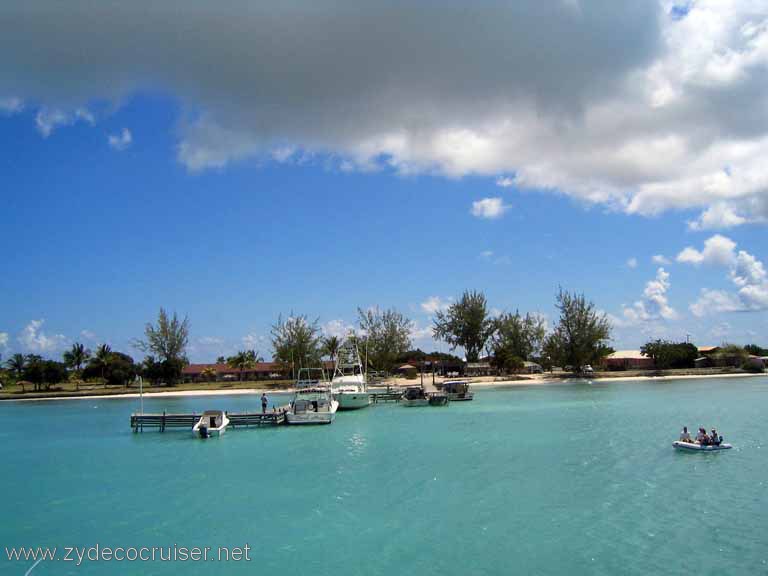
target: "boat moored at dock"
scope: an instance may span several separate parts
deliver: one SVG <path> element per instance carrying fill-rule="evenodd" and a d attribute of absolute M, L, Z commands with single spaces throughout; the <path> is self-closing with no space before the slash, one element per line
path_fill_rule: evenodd
<path fill-rule="evenodd" d="M 333 398 L 331 388 L 325 379 L 323 369 L 300 369 L 299 378 L 296 383 L 296 390 L 294 397 L 286 414 L 286 422 L 290 425 L 313 424 L 332 424 L 339 406 L 339 402 Z M 320 372 L 320 377 L 312 379 L 312 372 Z"/>
<path fill-rule="evenodd" d="M 429 399 L 423 388 L 416 386 L 408 387 L 402 395 L 401 400 L 401 405 L 408 407 L 412 407 L 425 406 L 429 405 Z"/>
<path fill-rule="evenodd" d="M 339 405 L 339 410 L 353 410 L 368 407 L 372 402 L 372 397 L 368 390 L 366 375 L 362 365 L 357 347 L 353 342 L 345 342 L 337 352 L 334 374 L 331 383 L 333 394 Z"/>
<path fill-rule="evenodd" d="M 219 410 L 210 410 L 204 412 L 194 426 L 192 430 L 194 435 L 203 438 L 207 438 L 211 436 L 220 436 L 224 433 L 230 421 L 225 411 Z"/>
<path fill-rule="evenodd" d="M 437 387 L 449 396 L 450 401 L 469 401 L 473 400 L 474 394 L 470 389 L 469 381 L 463 380 L 453 380 L 449 381 L 445 381 Z"/>

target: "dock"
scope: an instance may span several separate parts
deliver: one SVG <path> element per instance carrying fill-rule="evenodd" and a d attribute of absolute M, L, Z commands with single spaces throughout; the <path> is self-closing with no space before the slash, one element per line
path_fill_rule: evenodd
<path fill-rule="evenodd" d="M 189 413 L 184 414 L 164 412 L 160 414 L 130 414 L 130 425 L 134 432 L 139 432 L 147 428 L 156 428 L 162 432 L 169 428 L 187 428 L 191 430 L 203 414 Z M 287 405 L 271 412 L 235 413 L 226 413 L 230 421 L 228 427 L 236 428 L 241 427 L 252 427 L 275 426 L 285 424 L 285 414 L 287 410 Z"/>

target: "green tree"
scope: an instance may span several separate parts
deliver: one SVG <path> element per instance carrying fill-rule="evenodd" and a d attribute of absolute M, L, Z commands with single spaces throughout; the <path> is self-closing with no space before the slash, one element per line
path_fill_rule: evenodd
<path fill-rule="evenodd" d="M 555 362 L 573 366 L 577 370 L 588 364 L 598 364 L 602 358 L 610 354 L 612 350 L 607 344 L 611 334 L 611 325 L 605 314 L 598 312 L 592 302 L 587 301 L 583 294 L 570 293 L 560 288 L 556 301 L 556 306 L 560 313 L 559 322 L 545 343 L 545 350 Z"/>
<path fill-rule="evenodd" d="M 204 368 L 201 373 L 201 376 L 205 382 L 215 381 L 217 374 L 216 368 L 211 367 Z"/>
<path fill-rule="evenodd" d="M 64 363 L 70 368 L 79 373 L 82 367 L 90 357 L 91 353 L 90 350 L 86 349 L 84 345 L 80 343 L 74 343 L 70 349 L 63 354 Z"/>
<path fill-rule="evenodd" d="M 658 339 L 653 341 L 648 342 L 641 347 L 641 354 L 652 359 L 657 369 L 681 368 L 690 368 L 694 367 L 696 358 L 698 357 L 698 349 L 692 344 L 684 342 L 676 343 Z"/>
<path fill-rule="evenodd" d="M 227 359 L 227 364 L 231 367 L 239 370 L 239 381 L 242 381 L 243 377 L 243 372 L 246 370 L 253 369 L 262 359 L 259 357 L 257 352 L 253 350 L 245 350 L 237 352 L 234 356 Z"/>
<path fill-rule="evenodd" d="M 284 321 L 280 315 L 277 323 L 271 327 L 271 337 L 274 353 L 274 358 L 278 361 L 291 366 L 294 376 L 297 368 L 318 366 L 321 357 L 318 319 L 312 322 L 308 321 L 306 315 L 290 316 Z"/>
<path fill-rule="evenodd" d="M 323 338 L 322 343 L 322 352 L 329 357 L 331 361 L 335 361 L 340 345 L 340 341 L 338 337 L 334 335 Z"/>
<path fill-rule="evenodd" d="M 433 334 L 435 338 L 447 342 L 453 351 L 459 346 L 463 347 L 466 353 L 467 361 L 472 362 L 478 361 L 479 355 L 493 331 L 493 323 L 488 314 L 486 297 L 482 292 L 472 291 L 465 291 L 460 300 L 450 305 L 447 310 L 437 312 L 434 319 Z"/>
<path fill-rule="evenodd" d="M 62 363 L 51 360 L 46 360 L 37 355 L 28 355 L 23 375 L 24 379 L 32 382 L 37 390 L 43 385 L 48 391 L 51 385 L 57 384 L 67 379 L 67 371 L 66 366 Z"/>
<path fill-rule="evenodd" d="M 223 356 L 219 356 L 216 360 L 216 363 L 219 364 L 225 364 L 227 363 L 227 359 Z"/>
<path fill-rule="evenodd" d="M 163 308 L 159 309 L 157 325 L 150 323 L 145 324 L 145 340 L 135 340 L 134 345 L 138 350 L 155 355 L 163 365 L 168 384 L 173 385 L 177 382 L 181 375 L 183 367 L 187 364 L 186 350 L 189 336 L 189 322 L 187 316 L 181 321 L 175 312 L 171 317 Z"/>
<path fill-rule="evenodd" d="M 397 361 L 398 356 L 409 349 L 411 345 L 410 333 L 412 324 L 410 320 L 394 308 L 382 311 L 377 307 L 372 309 L 364 310 L 358 307 L 358 323 L 360 330 L 356 335 L 358 348 L 367 356 L 368 363 L 376 370 L 391 370 Z"/>
<path fill-rule="evenodd" d="M 24 370 L 26 366 L 27 359 L 23 354 L 19 353 L 15 353 L 6 361 L 6 365 L 10 371 L 14 374 L 17 380 L 21 380 L 23 375 Z"/>
<path fill-rule="evenodd" d="M 768 356 L 768 349 L 752 344 L 744 346 L 744 350 L 749 354 L 755 356 L 761 357 Z"/>
<path fill-rule="evenodd" d="M 105 387 L 107 386 L 106 372 L 111 359 L 112 351 L 111 347 L 106 343 L 97 347 L 96 351 L 88 364 L 94 369 L 97 370 Z M 93 375 L 93 369 L 87 372 Z"/>
<path fill-rule="evenodd" d="M 521 368 L 524 361 L 529 360 L 532 356 L 540 354 L 546 334 L 545 322 L 543 318 L 537 315 L 528 314 L 521 316 L 516 310 L 515 314 L 503 314 L 494 320 L 495 329 L 491 337 L 491 347 L 493 351 L 494 362 L 501 370 L 512 370 Z"/>

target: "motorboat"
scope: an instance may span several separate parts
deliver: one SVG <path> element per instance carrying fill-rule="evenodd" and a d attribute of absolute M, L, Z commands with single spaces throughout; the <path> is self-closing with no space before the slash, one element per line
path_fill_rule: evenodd
<path fill-rule="evenodd" d="M 450 401 L 469 401 L 473 400 L 474 394 L 470 389 L 470 385 L 468 381 L 464 380 L 452 380 L 443 382 L 440 387 L 443 392 L 447 394 Z"/>
<path fill-rule="evenodd" d="M 673 444 L 674 448 L 685 451 L 702 451 L 707 452 L 714 451 L 727 450 L 732 448 L 732 445 L 727 443 L 722 443 L 718 445 L 705 445 L 694 442 L 675 441 Z"/>
<path fill-rule="evenodd" d="M 223 435 L 230 421 L 225 411 L 219 410 L 210 410 L 204 412 L 192 429 L 194 435 L 203 438 L 207 438 L 211 436 L 218 436 Z"/>
<path fill-rule="evenodd" d="M 333 398 L 332 390 L 325 376 L 325 372 L 321 369 L 301 369 L 296 384 L 296 390 L 288 411 L 286 415 L 286 420 L 289 425 L 314 424 L 331 424 L 339 407 L 339 402 Z M 313 377 L 313 373 L 319 373 L 320 377 Z"/>
<path fill-rule="evenodd" d="M 449 401 L 449 394 L 442 392 L 433 392 L 427 394 L 428 400 L 428 404 L 431 406 L 444 406 L 448 405 Z"/>
<path fill-rule="evenodd" d="M 333 378 L 331 384 L 334 397 L 339 402 L 339 410 L 353 410 L 368 407 L 372 402 L 372 397 L 368 390 L 366 374 L 360 359 L 358 348 L 353 342 L 345 342 L 337 352 Z"/>
<path fill-rule="evenodd" d="M 411 387 L 407 387 L 401 397 L 401 404 L 407 407 L 425 406 L 429 405 L 429 398 L 423 388 L 415 386 Z"/>

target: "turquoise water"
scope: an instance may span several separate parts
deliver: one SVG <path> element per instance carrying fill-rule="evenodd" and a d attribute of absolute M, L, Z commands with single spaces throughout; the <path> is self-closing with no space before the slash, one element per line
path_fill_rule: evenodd
<path fill-rule="evenodd" d="M 252 546 L 251 562 L 85 562 L 79 567 L 64 561 L 40 563 L 31 574 L 269 574 L 474 574 L 768 574 L 768 443 L 763 429 L 768 401 L 768 378 L 585 384 L 478 391 L 474 403 L 454 403 L 446 408 L 410 408 L 383 404 L 358 412 L 340 414 L 330 427 L 233 430 L 220 439 L 198 440 L 185 431 L 131 433 L 128 422 L 137 400 L 89 400 L 1 404 L 2 499 L 1 546 L 207 546 Z M 737 449 L 713 454 L 676 453 L 670 446 L 682 425 L 717 427 Z M 259 397 L 231 397 L 145 400 L 145 411 L 200 411 L 207 408 L 255 409 Z M 8 562 L 3 551 L 0 574 L 23 574 L 32 562 Z"/>

